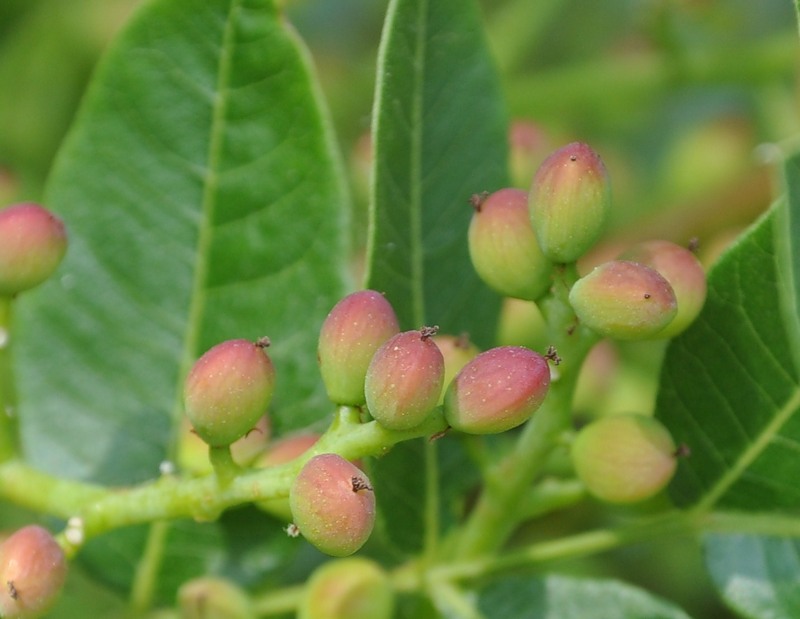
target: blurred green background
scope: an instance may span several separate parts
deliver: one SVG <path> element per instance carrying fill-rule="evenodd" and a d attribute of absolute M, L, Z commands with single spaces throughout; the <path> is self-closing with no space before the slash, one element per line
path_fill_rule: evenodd
<path fill-rule="evenodd" d="M 772 191 L 769 163 L 775 152 L 769 145 L 790 143 L 798 133 L 797 97 L 798 35 L 792 0 L 608 0 L 589 2 L 577 0 L 482 0 L 489 38 L 504 82 L 511 118 L 522 121 L 513 134 L 516 155 L 513 159 L 515 183 L 523 187 L 541 157 L 565 142 L 578 139 L 590 142 L 606 161 L 614 184 L 615 204 L 610 247 L 634 237 L 660 235 L 682 242 L 698 236 L 708 256 L 770 203 Z M 40 198 L 49 166 L 76 110 L 98 56 L 139 2 L 135 0 L 4 0 L 0 4 L 0 106 L 0 203 Z M 352 164 L 357 202 L 364 204 L 366 160 L 376 54 L 386 2 L 373 0 L 290 0 L 286 11 L 311 48 L 327 96 L 346 160 Z M 470 104 L 454 99 L 453 106 Z"/>
<path fill-rule="evenodd" d="M 793 0 L 482 0 L 489 38 L 503 81 L 511 117 L 512 171 L 515 185 L 525 187 L 536 166 L 550 151 L 573 139 L 589 142 L 606 162 L 614 187 L 614 215 L 606 240 L 586 260 L 584 266 L 609 256 L 634 240 L 659 237 L 682 243 L 699 238 L 701 258 L 709 265 L 728 242 L 772 202 L 778 182 L 773 165 L 781 151 L 798 147 L 798 75 L 800 44 Z M 41 199 L 48 171 L 100 55 L 140 0 L 0 0 L 0 193 L 0 204 Z M 386 2 L 382 0 L 288 0 L 289 18 L 311 48 L 351 176 L 356 205 L 355 236 L 363 244 L 369 164 L 369 129 L 377 50 Z M 728 617 L 710 590 L 696 542 L 668 542 L 646 548 L 630 548 L 613 555 L 559 567 L 574 572 L 620 576 L 671 598 L 696 617 Z M 628 374 L 616 382 L 616 400 L 597 393 L 604 385 L 594 384 L 585 406 L 622 406 L 652 398 L 652 368 L 659 362 L 657 356 L 628 366 L 645 370 L 641 380 Z M 551 537 L 561 531 L 627 516 L 618 512 L 587 513 L 585 508 L 542 523 L 529 535 Z M 633 347 L 622 351 L 623 358 L 639 358 L 641 351 Z M 469 101 L 452 100 L 453 107 L 470 105 Z M 13 519 L 10 513 L 2 516 L 6 527 Z"/>

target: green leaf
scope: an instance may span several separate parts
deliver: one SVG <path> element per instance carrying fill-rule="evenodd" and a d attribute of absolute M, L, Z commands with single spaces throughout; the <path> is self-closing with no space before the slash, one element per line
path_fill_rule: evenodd
<path fill-rule="evenodd" d="M 373 133 L 375 146 L 367 286 L 387 293 L 405 329 L 418 328 L 424 324 L 438 324 L 444 332 L 456 334 L 466 331 L 482 347 L 493 342 L 499 299 L 480 282 L 469 261 L 466 234 L 472 211 L 468 202 L 471 194 L 499 189 L 507 184 L 507 120 L 496 74 L 488 53 L 477 3 L 472 0 L 394 0 L 389 7 L 380 50 Z"/>
<path fill-rule="evenodd" d="M 182 410 L 182 377 L 198 354 L 225 338 L 269 336 L 279 379 L 270 415 L 275 433 L 307 425 L 330 412 L 315 363 L 318 326 L 345 288 L 347 202 L 331 132 L 303 46 L 270 0 L 158 0 L 144 4 L 100 65 L 76 123 L 59 156 L 47 190 L 47 203 L 65 219 L 70 235 L 69 253 L 56 279 L 20 301 L 18 347 L 22 429 L 27 456 L 38 467 L 52 473 L 113 484 L 128 484 L 157 477 L 161 460 L 172 456 Z M 220 544 L 197 542 L 198 556 Z"/>
<path fill-rule="evenodd" d="M 374 175 L 366 286 L 384 292 L 395 308 L 403 329 L 418 328 L 424 324 L 437 324 L 443 333 L 469 333 L 472 340 L 485 347 L 492 344 L 500 299 L 479 281 L 469 260 L 466 235 L 472 211 L 468 202 L 472 194 L 507 185 L 507 122 L 498 79 L 488 52 L 477 3 L 472 0 L 396 0 L 390 3 L 382 36 L 374 117 Z M 417 445 L 397 446 L 392 454 L 375 462 L 374 473 L 378 499 L 391 507 L 384 509 L 385 532 L 393 544 L 407 552 L 420 548 L 435 512 L 447 523 L 448 515 L 441 506 L 431 511 L 430 497 L 437 483 L 452 484 L 456 479 L 442 479 L 432 470 L 425 471 L 424 464 L 440 460 L 433 454 L 437 446 L 424 447 L 421 441 Z M 446 497 L 455 495 L 446 488 L 437 493 Z"/>
<path fill-rule="evenodd" d="M 57 279 L 21 301 L 19 351 L 23 425 L 29 457 L 45 471 L 126 484 L 156 475 L 158 462 L 166 455 L 181 408 L 181 377 L 198 355 L 224 338 L 270 336 L 279 379 L 271 418 L 278 431 L 304 426 L 329 412 L 316 367 L 317 326 L 345 289 L 345 197 L 329 130 L 303 48 L 269 0 L 163 0 L 147 4 L 132 21 L 100 67 L 74 129 L 61 152 L 48 186 L 47 203 L 65 219 L 70 235 L 70 250 Z"/>
<path fill-rule="evenodd" d="M 424 546 L 427 523 L 424 465 L 428 463 L 428 448 L 435 459 L 435 466 L 427 473 L 435 476 L 438 489 L 436 511 L 439 521 L 439 531 L 443 532 L 463 519 L 467 509 L 465 504 L 469 491 L 475 489 L 480 481 L 480 473 L 465 451 L 462 444 L 453 437 L 446 437 L 434 443 L 436 450 L 422 439 L 398 444 L 387 455 L 376 461 L 370 472 L 370 478 L 377 488 L 376 497 L 380 532 L 395 550 L 405 555 L 410 555 L 421 550 Z"/>
<path fill-rule="evenodd" d="M 688 619 L 688 615 L 673 605 L 659 599 L 645 591 L 616 581 L 584 579 L 559 576 L 548 576 L 543 578 L 511 577 L 491 584 L 480 592 L 478 607 L 485 619 L 571 619 L 600 618 L 629 619 Z"/>
<path fill-rule="evenodd" d="M 746 535 L 707 535 L 704 541 L 708 569 L 722 597 L 728 605 L 743 617 L 755 619 L 793 619 L 800 615 L 800 590 L 797 585 L 800 568 L 800 541 L 795 539 Z"/>
<path fill-rule="evenodd" d="M 800 387 L 789 341 L 797 337 L 797 323 L 783 322 L 774 235 L 787 232 L 778 226 L 778 211 L 774 207 L 722 257 L 709 277 L 709 292 L 705 307 L 695 325 L 669 345 L 662 370 L 661 385 L 657 401 L 657 415 L 667 424 L 677 442 L 688 446 L 692 455 L 681 459 L 670 492 L 679 505 L 696 504 L 699 509 L 707 509 L 716 504 L 733 508 L 766 510 L 800 506 L 800 489 L 795 481 L 800 473 Z M 800 202 L 789 205 L 794 213 L 800 212 Z M 794 252 L 791 259 L 797 265 L 800 255 Z"/>

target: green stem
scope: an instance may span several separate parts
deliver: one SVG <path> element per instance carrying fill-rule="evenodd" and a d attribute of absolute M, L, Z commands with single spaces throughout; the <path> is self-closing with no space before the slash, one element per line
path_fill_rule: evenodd
<path fill-rule="evenodd" d="M 253 603 L 253 609 L 256 616 L 262 617 L 266 616 L 285 615 L 296 611 L 304 594 L 304 586 L 296 586 L 283 588 L 260 595 L 254 598 Z"/>
<path fill-rule="evenodd" d="M 12 357 L 12 314 L 13 298 L 0 296 L 0 462 L 11 459 L 19 454 L 19 439 L 17 417 L 17 396 L 15 386 Z"/>
<path fill-rule="evenodd" d="M 438 450 L 435 441 L 426 441 L 424 447 L 426 484 L 425 489 L 425 556 L 431 560 L 436 554 L 439 543 L 439 487 Z"/>
<path fill-rule="evenodd" d="M 684 513 L 671 513 L 616 529 L 602 529 L 565 537 L 556 540 L 536 543 L 516 551 L 494 556 L 488 555 L 470 560 L 453 562 L 430 570 L 429 577 L 433 579 L 460 580 L 481 578 L 491 574 L 556 560 L 581 557 L 613 549 L 621 546 L 667 536 L 686 535 L 695 532 L 698 523 Z"/>
<path fill-rule="evenodd" d="M 227 485 L 243 470 L 235 462 L 229 445 L 218 447 L 209 446 L 209 459 L 219 482 L 223 486 Z"/>
<path fill-rule="evenodd" d="M 142 558 L 137 563 L 130 594 L 131 608 L 139 613 L 143 613 L 151 607 L 154 597 L 170 524 L 163 522 L 157 522 L 150 525 L 147 541 Z"/>
<path fill-rule="evenodd" d="M 310 458 L 320 453 L 336 453 L 351 460 L 382 453 L 396 443 L 442 432 L 447 425 L 440 410 L 423 424 L 410 430 L 398 431 L 387 430 L 375 422 L 360 424 L 352 422 L 352 409 L 345 408 L 326 434 L 306 453 L 289 463 L 265 469 L 245 471 L 221 486 L 216 475 L 186 479 L 169 476 L 131 488 L 109 489 L 85 483 L 61 479 L 39 472 L 16 460 L 0 463 L 0 496 L 21 505 L 79 523 L 81 531 L 79 544 L 92 537 L 119 527 L 176 518 L 215 519 L 225 509 L 238 504 L 286 497 L 291 483 L 302 465 Z"/>

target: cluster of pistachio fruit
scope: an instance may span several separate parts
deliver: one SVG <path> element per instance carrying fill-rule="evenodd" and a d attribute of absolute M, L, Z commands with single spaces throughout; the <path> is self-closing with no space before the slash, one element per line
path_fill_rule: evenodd
<path fill-rule="evenodd" d="M 597 153 L 585 143 L 573 142 L 553 152 L 534 173 L 530 191 L 512 188 L 472 196 L 474 211 L 468 234 L 470 255 L 476 272 L 487 285 L 502 295 L 537 303 L 553 291 L 555 271 L 575 264 L 594 245 L 603 232 L 611 206 L 609 174 Z M 567 298 L 577 324 L 586 327 L 595 337 L 622 340 L 670 339 L 685 330 L 698 316 L 706 299 L 706 273 L 691 249 L 663 240 L 650 240 L 632 246 L 615 259 L 602 263 L 570 284 Z M 618 503 L 631 503 L 651 497 L 666 485 L 676 469 L 676 456 L 686 451 L 676 447 L 667 429 L 658 420 L 638 413 L 602 417 L 580 430 L 570 448 L 575 471 L 590 493 L 603 500 Z"/>
<path fill-rule="evenodd" d="M 522 346 L 502 346 L 481 352 L 462 338 L 438 334 L 435 326 L 401 332 L 395 311 L 384 295 L 372 290 L 362 290 L 346 296 L 335 305 L 322 324 L 318 345 L 319 368 L 329 399 L 338 406 L 353 407 L 388 430 L 405 431 L 421 425 L 440 407 L 450 429 L 473 434 L 498 433 L 521 425 L 540 407 L 550 384 L 550 372 L 547 357 Z M 213 448 L 224 448 L 247 434 L 269 408 L 275 382 L 275 369 L 266 351 L 267 339 L 257 341 L 229 340 L 212 347 L 194 364 L 186 379 L 184 391 L 185 410 L 196 434 Z M 292 529 L 328 555 L 343 557 L 356 552 L 367 540 L 375 524 L 375 492 L 366 474 L 354 464 L 334 453 L 320 453 L 308 459 L 290 486 L 289 501 Z"/>

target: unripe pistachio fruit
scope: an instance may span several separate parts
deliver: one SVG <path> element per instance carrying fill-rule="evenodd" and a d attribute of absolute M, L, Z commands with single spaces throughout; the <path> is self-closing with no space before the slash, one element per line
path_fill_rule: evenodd
<path fill-rule="evenodd" d="M 672 288 L 665 278 L 651 268 L 636 262 L 617 260 L 602 264 L 574 284 L 569 294 L 569 301 L 581 323 L 603 336 L 623 340 L 647 339 L 654 337 L 667 326 L 677 313 L 677 302 Z"/>
<path fill-rule="evenodd" d="M 197 434 L 210 446 L 217 447 L 229 445 L 244 435 L 253 428 L 265 413 L 274 392 L 275 372 L 272 362 L 265 350 L 270 342 L 264 338 L 256 342 L 241 339 L 229 340 L 216 345 L 199 358 L 187 376 L 184 388 L 184 399 L 186 413 Z"/>
<path fill-rule="evenodd" d="M 308 582 L 298 610 L 297 619 L 392 619 L 394 607 L 394 595 L 387 575 L 380 565 L 371 560 L 360 557 L 349 557 L 328 562 L 315 570 Z"/>
<path fill-rule="evenodd" d="M 450 426 L 459 431 L 475 434 L 499 433 L 524 423 L 541 405 L 547 393 L 550 382 L 550 370 L 546 359 L 541 355 L 524 347 L 504 346 L 487 350 L 465 365 L 450 384 L 445 396 L 444 411 L 446 419 Z"/>
<path fill-rule="evenodd" d="M 48 279 L 56 269 L 65 255 L 67 247 L 67 236 L 63 222 L 48 210 L 39 205 L 31 203 L 20 203 L 0 210 L 0 296 L 11 296 L 32 288 Z"/>
<path fill-rule="evenodd" d="M 590 423 L 579 431 L 572 446 L 571 454 L 576 473 L 591 494 L 603 501 L 622 504 L 638 502 L 654 496 L 666 486 L 675 472 L 677 454 L 676 447 L 668 430 L 656 419 L 641 415 L 611 415 Z"/>
<path fill-rule="evenodd" d="M 289 498 L 294 523 L 305 538 L 321 551 L 333 556 L 342 557 L 350 555 L 362 547 L 372 532 L 375 520 L 375 499 L 373 489 L 366 475 L 350 462 L 335 454 L 321 454 L 310 459 L 303 467 L 291 486 Z"/>
<path fill-rule="evenodd" d="M 432 339 L 437 329 L 432 327 L 424 327 L 419 330 L 406 331 L 391 338 L 376 352 L 368 368 L 365 381 L 365 392 L 367 405 L 372 416 L 382 425 L 389 429 L 400 430 L 412 428 L 423 422 L 431 411 L 438 405 L 442 390 L 445 370 L 443 355 Z"/>
<path fill-rule="evenodd" d="M 399 332 L 399 323 L 393 308 L 383 295 L 371 290 L 363 290 L 349 295 L 337 303 L 325 319 L 321 328 L 318 344 L 318 360 L 323 381 L 329 397 L 336 404 L 358 406 L 365 404 L 364 382 L 367 369 L 376 350 L 390 338 Z"/>
<path fill-rule="evenodd" d="M 671 322 L 657 334 L 657 338 L 671 338 L 685 330 L 699 314 L 704 304 L 707 292 L 707 284 L 705 272 L 700 262 L 692 251 L 686 248 L 665 240 L 651 240 L 636 245 L 625 252 L 620 258 L 644 264 L 654 269 L 668 281 L 674 292 L 677 303 L 677 313 Z"/>
<path fill-rule="evenodd" d="M 68 565 L 62 549 L 49 532 L 43 528 L 35 525 L 29 525 L 15 532 L 0 544 L 0 618 L 27 619 L 41 616 L 50 608 L 57 598 L 66 580 Z"/>
<path fill-rule="evenodd" d="M 531 222 L 544 255 L 554 262 L 566 263 L 575 261 L 591 247 L 602 233 L 610 210 L 611 200 L 610 183 L 606 169 L 600 157 L 585 143 L 573 142 L 557 150 L 544 161 L 534 176 L 528 198 Z"/>
<path fill-rule="evenodd" d="M 486 284 L 501 295 L 528 300 L 536 300 L 550 287 L 552 264 L 542 253 L 530 222 L 527 193 L 520 189 L 500 189 L 486 197 L 473 196 L 474 211 L 468 231 L 468 243 L 471 260 L 477 273 Z"/>
<path fill-rule="evenodd" d="M 227 580 L 213 577 L 200 577 L 182 584 L 178 592 L 178 603 L 181 613 L 181 619 L 256 619 L 257 615 L 247 594 L 235 584 Z"/>

